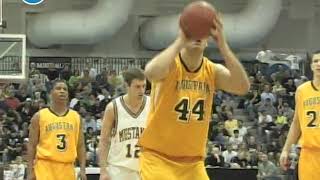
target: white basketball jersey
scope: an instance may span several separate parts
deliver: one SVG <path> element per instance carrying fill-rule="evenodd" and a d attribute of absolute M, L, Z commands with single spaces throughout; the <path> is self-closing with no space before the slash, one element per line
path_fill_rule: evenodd
<path fill-rule="evenodd" d="M 111 143 L 108 158 L 108 164 L 124 167 L 134 170 L 138 171 L 139 169 L 138 160 L 140 149 L 137 145 L 138 140 L 144 129 L 146 125 L 147 116 L 149 111 L 150 100 L 148 96 L 144 96 L 142 105 L 140 109 L 137 113 L 133 113 L 126 105 L 124 101 L 123 96 L 121 96 L 113 100 L 115 119 L 114 128 L 112 133 Z"/>

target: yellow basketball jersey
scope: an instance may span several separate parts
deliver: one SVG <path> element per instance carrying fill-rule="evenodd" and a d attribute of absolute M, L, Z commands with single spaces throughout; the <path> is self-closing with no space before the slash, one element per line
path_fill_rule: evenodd
<path fill-rule="evenodd" d="M 302 133 L 300 139 L 299 144 L 304 148 L 316 149 L 320 149 L 320 94 L 320 90 L 316 89 L 316 88 L 311 81 L 308 81 L 298 87 L 297 91 L 299 91 L 298 94 L 296 105 L 296 111 L 297 111 L 300 124 L 301 132 Z"/>
<path fill-rule="evenodd" d="M 204 57 L 200 67 L 194 72 L 191 73 L 178 55 L 175 59 L 176 66 L 165 79 L 159 82 L 152 82 L 151 101 L 151 105 L 148 117 L 147 126 L 142 135 L 139 142 L 143 147 L 151 149 L 170 156 L 205 156 L 205 150 L 207 139 L 209 120 L 211 117 L 211 113 L 213 97 L 215 90 L 215 77 L 214 64 Z"/>
<path fill-rule="evenodd" d="M 74 162 L 77 156 L 77 151 L 78 139 L 80 128 L 80 117 L 77 112 L 70 109 L 65 115 L 61 116 L 56 115 L 55 113 L 48 108 L 40 110 L 40 114 L 39 125 L 40 129 L 39 142 L 37 146 L 37 150 L 36 157 L 39 159 L 51 160 L 54 161 L 67 163 Z"/>

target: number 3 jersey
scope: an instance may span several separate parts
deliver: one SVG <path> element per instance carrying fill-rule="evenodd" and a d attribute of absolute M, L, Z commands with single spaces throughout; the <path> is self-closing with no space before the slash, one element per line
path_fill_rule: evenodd
<path fill-rule="evenodd" d="M 312 81 L 308 81 L 301 85 L 297 88 L 296 111 L 298 117 L 301 130 L 301 135 L 299 143 L 301 144 L 302 148 L 315 149 L 320 149 L 320 95 L 320 91 L 313 85 Z"/>
<path fill-rule="evenodd" d="M 118 166 L 125 167 L 137 171 L 139 170 L 139 164 L 138 159 L 140 151 L 140 148 L 137 144 L 139 138 L 145 128 L 150 101 L 148 96 L 144 96 L 142 104 L 140 108 L 137 113 L 132 112 L 125 103 L 123 96 L 121 96 L 113 100 L 114 113 L 115 115 L 114 127 L 112 131 L 112 135 L 108 158 L 108 164 Z"/>
<path fill-rule="evenodd" d="M 76 111 L 69 109 L 64 115 L 60 116 L 55 113 L 49 108 L 44 108 L 39 111 L 39 125 L 40 131 L 39 138 L 39 142 L 37 146 L 36 158 L 41 159 L 54 161 L 58 162 L 69 163 L 73 163 L 77 156 L 77 149 L 80 127 L 80 116 Z"/>
<path fill-rule="evenodd" d="M 192 73 L 183 62 L 180 56 L 175 57 L 175 68 L 171 70 L 166 78 L 157 82 L 152 82 L 151 103 L 147 126 L 139 142 L 142 147 L 157 151 L 166 155 L 179 157 L 188 156 L 198 156 L 205 157 L 205 152 L 209 123 L 211 116 L 213 97 L 215 90 L 215 65 L 206 58 L 203 58 L 201 66 Z"/>

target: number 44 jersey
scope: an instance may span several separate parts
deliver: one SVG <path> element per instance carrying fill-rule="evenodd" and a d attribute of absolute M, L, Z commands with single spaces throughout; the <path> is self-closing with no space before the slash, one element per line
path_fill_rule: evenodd
<path fill-rule="evenodd" d="M 180 56 L 175 57 L 175 66 L 171 70 L 167 77 L 160 81 L 152 82 L 151 101 L 150 112 L 148 118 L 148 124 L 139 142 L 141 146 L 161 153 L 170 156 L 176 156 L 180 157 L 187 156 L 200 156 L 204 157 L 209 123 L 211 117 L 212 103 L 215 90 L 215 64 L 204 57 L 199 68 L 192 72 L 188 68 L 183 62 Z"/>
<path fill-rule="evenodd" d="M 112 135 L 110 148 L 108 158 L 108 164 L 115 166 L 125 167 L 132 170 L 139 171 L 139 164 L 138 159 L 140 151 L 140 148 L 137 144 L 138 140 L 144 129 L 146 125 L 147 115 L 149 111 L 149 107 L 150 101 L 148 96 L 144 96 L 142 104 L 138 111 L 135 113 L 130 110 L 126 104 L 122 95 L 112 101 L 113 104 L 115 117 L 114 126 L 112 130 Z"/>

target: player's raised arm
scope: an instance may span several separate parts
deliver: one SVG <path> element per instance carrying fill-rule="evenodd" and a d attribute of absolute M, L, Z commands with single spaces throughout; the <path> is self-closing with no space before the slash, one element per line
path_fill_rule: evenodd
<path fill-rule="evenodd" d="M 169 74 L 170 70 L 170 69 L 174 68 L 175 64 L 174 62 L 175 58 L 186 43 L 188 41 L 183 32 L 180 30 L 179 34 L 176 40 L 168 47 L 163 51 L 156 56 L 146 65 L 145 70 L 145 75 L 149 81 L 158 81 L 164 79 Z"/>
<path fill-rule="evenodd" d="M 103 118 L 101 131 L 100 140 L 98 147 L 99 151 L 98 152 L 99 157 L 100 175 L 101 176 L 100 179 L 106 179 L 108 178 L 107 169 L 106 171 L 108 155 L 110 146 L 111 136 L 111 132 L 114 124 L 115 118 L 114 120 L 115 116 L 113 104 L 112 102 L 108 104 L 105 110 L 104 116 Z"/>
<path fill-rule="evenodd" d="M 212 36 L 215 41 L 224 60 L 226 65 L 226 67 L 219 65 L 216 66 L 216 84 L 218 89 L 221 89 L 234 94 L 243 95 L 247 93 L 250 89 L 250 85 L 249 80 L 245 71 L 239 60 L 232 51 L 229 46 L 225 38 L 223 31 L 223 25 L 218 14 L 214 20 L 214 28 L 212 28 L 211 33 Z"/>

